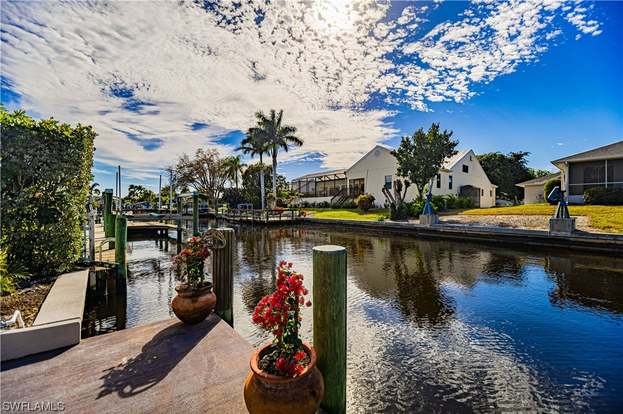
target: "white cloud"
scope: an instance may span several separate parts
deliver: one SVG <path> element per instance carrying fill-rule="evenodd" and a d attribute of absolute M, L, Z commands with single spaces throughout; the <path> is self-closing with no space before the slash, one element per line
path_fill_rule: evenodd
<path fill-rule="evenodd" d="M 417 32 L 424 9 L 409 6 L 393 21 L 387 19 L 389 5 L 371 0 L 348 2 L 299 2 L 282 0 L 265 3 L 221 2 L 206 9 L 193 2 L 109 2 L 105 3 L 3 2 L 2 74 L 22 97 L 23 108 L 67 121 L 94 125 L 98 132 L 96 160 L 113 165 L 121 163 L 137 178 L 157 177 L 157 170 L 170 164 L 181 152 L 194 152 L 197 148 L 212 145 L 227 153 L 233 149 L 216 141 L 222 134 L 251 127 L 254 111 L 284 108 L 288 123 L 298 126 L 305 147 L 291 151 L 283 159 L 299 159 L 310 153 L 323 154 L 323 166 L 333 168 L 347 166 L 376 144 L 398 132 L 388 122 L 393 104 L 407 103 L 417 110 L 429 111 L 429 103 L 447 100 L 462 102 L 475 94 L 474 85 L 513 71 L 519 63 L 533 60 L 546 49 L 546 41 L 558 35 L 554 17 L 564 18 L 584 34 L 599 35 L 600 24 L 590 17 L 590 9 L 577 4 L 541 3 L 508 2 L 480 3 L 470 6 L 458 21 L 441 23 L 428 33 Z M 386 100 L 389 110 L 366 110 L 366 104 L 374 93 Z M 193 123 L 205 124 L 204 128 L 189 129 Z M 411 58 L 395 63 L 394 56 Z"/>

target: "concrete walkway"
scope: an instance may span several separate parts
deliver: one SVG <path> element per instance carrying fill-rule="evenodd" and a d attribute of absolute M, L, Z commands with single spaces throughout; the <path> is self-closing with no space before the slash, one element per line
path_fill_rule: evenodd
<path fill-rule="evenodd" d="M 206 321 L 194 326 L 186 326 L 175 320 L 167 320 L 86 339 L 79 344 L 63 351 L 54 351 L 3 363 L 0 378 L 3 404 L 21 401 L 33 403 L 38 402 L 62 403 L 65 412 L 74 413 L 246 413 L 243 397 L 243 382 L 249 371 L 249 359 L 253 348 L 216 315 L 212 314 Z"/>

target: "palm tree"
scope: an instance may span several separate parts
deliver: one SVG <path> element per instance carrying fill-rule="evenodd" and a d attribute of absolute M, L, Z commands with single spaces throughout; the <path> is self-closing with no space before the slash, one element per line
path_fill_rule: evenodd
<path fill-rule="evenodd" d="M 267 144 L 272 158 L 272 183 L 273 197 L 275 204 L 277 199 L 277 159 L 279 148 L 287 152 L 290 146 L 302 146 L 304 141 L 295 135 L 297 130 L 294 126 L 282 125 L 283 110 L 279 110 L 278 114 L 275 110 L 270 110 L 268 117 L 262 111 L 256 112 L 257 126 L 257 132 Z"/>
<path fill-rule="evenodd" d="M 269 147 L 267 143 L 256 128 L 250 128 L 247 132 L 245 138 L 241 141 L 241 145 L 236 150 L 252 156 L 259 155 L 260 165 L 263 166 L 263 155 L 269 153 Z M 264 173 L 261 169 L 260 174 L 261 208 L 264 210 L 265 206 Z"/>
<path fill-rule="evenodd" d="M 224 163 L 226 168 L 227 174 L 232 182 L 235 183 L 235 188 L 239 190 L 239 177 L 242 173 L 245 166 L 246 168 L 246 164 L 242 163 L 240 156 L 231 156 L 226 158 Z"/>

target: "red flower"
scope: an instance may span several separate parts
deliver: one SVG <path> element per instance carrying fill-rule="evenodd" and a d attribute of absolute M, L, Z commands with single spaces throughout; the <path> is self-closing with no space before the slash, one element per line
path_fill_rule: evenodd
<path fill-rule="evenodd" d="M 312 305 L 312 303 L 309 299 L 306 303 L 306 304 L 307 307 L 311 307 Z"/>
<path fill-rule="evenodd" d="M 299 362 L 304 359 L 307 355 L 304 351 L 298 351 L 295 355 L 294 359 L 295 359 L 296 362 Z"/>

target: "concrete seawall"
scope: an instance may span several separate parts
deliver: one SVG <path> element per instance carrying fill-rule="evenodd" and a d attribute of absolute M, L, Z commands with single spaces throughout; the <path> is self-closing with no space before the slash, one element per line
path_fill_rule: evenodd
<path fill-rule="evenodd" d="M 306 224 L 366 231 L 383 232 L 414 236 L 426 238 L 437 238 L 453 240 L 464 240 L 517 245 L 526 245 L 539 246 L 577 251 L 623 254 L 623 235 L 595 233 L 577 232 L 572 235 L 551 234 L 547 231 L 478 226 L 472 226 L 449 224 L 440 224 L 429 226 L 414 224 L 388 221 L 380 222 L 305 218 L 302 223 Z"/>

